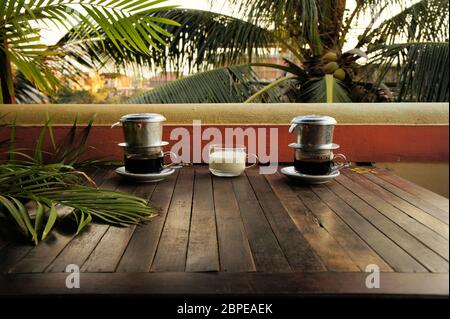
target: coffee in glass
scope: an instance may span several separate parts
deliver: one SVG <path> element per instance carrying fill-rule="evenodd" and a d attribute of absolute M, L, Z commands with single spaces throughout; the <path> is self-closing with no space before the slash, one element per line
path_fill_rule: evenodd
<path fill-rule="evenodd" d="M 348 166 L 345 156 L 341 154 L 333 155 L 331 160 L 320 161 L 308 160 L 304 158 L 300 159 L 295 158 L 294 163 L 295 170 L 300 173 L 308 175 L 312 175 L 319 176 L 328 175 L 336 171 Z M 344 161 L 335 161 L 340 158 Z"/>

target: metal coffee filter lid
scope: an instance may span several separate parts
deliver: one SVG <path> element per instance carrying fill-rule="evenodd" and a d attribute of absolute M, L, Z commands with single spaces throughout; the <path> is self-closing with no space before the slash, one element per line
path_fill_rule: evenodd
<path fill-rule="evenodd" d="M 336 125 L 337 121 L 333 118 L 329 116 L 317 115 L 307 115 L 303 116 L 299 116 L 294 118 L 291 122 L 291 124 L 300 124 L 319 125 Z"/>
<path fill-rule="evenodd" d="M 130 114 L 122 116 L 120 120 L 122 122 L 162 122 L 166 121 L 166 119 L 163 115 L 154 113 L 144 113 L 140 114 Z"/>

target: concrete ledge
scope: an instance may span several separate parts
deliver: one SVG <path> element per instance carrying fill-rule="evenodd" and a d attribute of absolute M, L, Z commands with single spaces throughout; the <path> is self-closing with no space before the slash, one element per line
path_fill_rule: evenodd
<path fill-rule="evenodd" d="M 147 112 L 164 114 L 168 120 L 167 124 L 192 124 L 192 120 L 201 120 L 203 124 L 288 124 L 293 117 L 298 115 L 315 114 L 325 114 L 336 118 L 340 124 L 405 124 L 434 125 L 438 124 L 449 125 L 449 105 L 445 103 L 387 103 L 383 104 L 361 103 L 351 104 L 199 104 L 155 105 L 87 105 L 80 104 L 62 105 L 0 105 L 0 125 L 10 123 L 17 117 L 16 121 L 17 125 L 43 125 L 47 113 L 56 125 L 70 125 L 77 115 L 80 124 L 86 124 L 92 116 L 96 114 L 95 125 L 109 125 L 117 121 L 122 115 L 132 113 L 143 113 Z"/>

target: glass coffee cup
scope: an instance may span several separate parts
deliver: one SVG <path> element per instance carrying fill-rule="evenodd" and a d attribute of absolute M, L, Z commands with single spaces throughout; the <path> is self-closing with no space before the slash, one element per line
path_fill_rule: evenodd
<path fill-rule="evenodd" d="M 149 153 L 133 153 L 125 152 L 124 158 L 125 170 L 130 173 L 137 174 L 154 174 L 161 173 L 165 169 L 175 165 L 175 163 L 165 164 L 164 157 L 171 156 L 177 157 L 173 152 L 165 152 L 161 151 Z"/>
<path fill-rule="evenodd" d="M 255 154 L 247 154 L 246 146 L 240 145 L 235 146 L 217 145 L 211 145 L 209 151 L 209 169 L 212 174 L 216 176 L 223 177 L 235 177 L 241 175 L 247 168 L 251 168 L 257 164 L 258 158 Z M 255 158 L 255 163 L 247 165 L 247 160 L 250 155 Z"/>
<path fill-rule="evenodd" d="M 315 156 L 314 155 L 308 156 L 307 154 L 303 154 L 300 156 L 296 153 L 294 161 L 294 166 L 296 171 L 302 174 L 310 175 L 319 176 L 329 175 L 335 172 L 348 166 L 348 162 L 346 157 L 342 154 L 333 154 L 331 151 L 329 155 L 325 155 L 323 154 Z"/>

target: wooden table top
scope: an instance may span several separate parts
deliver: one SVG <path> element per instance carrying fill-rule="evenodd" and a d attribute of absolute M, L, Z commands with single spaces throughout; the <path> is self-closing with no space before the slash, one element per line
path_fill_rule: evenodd
<path fill-rule="evenodd" d="M 449 200 L 388 172 L 379 170 L 356 171 L 347 169 L 334 181 L 326 185 L 309 186 L 293 183 L 279 173 L 272 175 L 260 175 L 257 169 L 250 169 L 242 177 L 229 179 L 213 177 L 206 166 L 184 167 L 166 180 L 153 184 L 137 184 L 128 182 L 116 176 L 113 169 L 97 168 L 92 175 L 101 187 L 124 191 L 148 198 L 159 214 L 149 222 L 137 227 L 120 228 L 94 223 L 78 236 L 60 229 L 37 247 L 0 242 L 0 295 L 30 294 L 180 294 L 287 294 L 292 295 L 315 294 L 355 294 L 422 295 L 443 296 L 448 295 L 449 279 Z M 65 288 L 66 267 L 71 263 L 81 268 L 81 289 L 70 289 Z M 380 271 L 380 289 L 368 289 L 365 284 L 369 265 L 376 265 Z"/>

